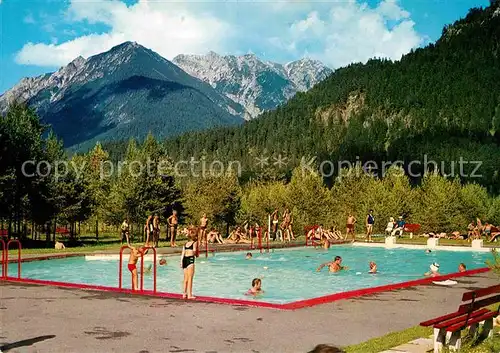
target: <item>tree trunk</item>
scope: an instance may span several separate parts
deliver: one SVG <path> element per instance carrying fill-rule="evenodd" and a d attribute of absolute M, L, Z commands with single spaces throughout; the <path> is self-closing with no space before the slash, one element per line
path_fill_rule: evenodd
<path fill-rule="evenodd" d="M 95 231 L 96 237 L 96 242 L 98 242 L 99 233 L 98 224 L 98 220 L 96 219 Z"/>
<path fill-rule="evenodd" d="M 54 221 L 53 237 L 53 239 L 54 244 L 56 240 L 56 236 L 57 222 L 57 218 L 55 218 Z"/>
<path fill-rule="evenodd" d="M 52 222 L 48 221 L 45 226 L 46 226 L 46 240 L 47 246 L 50 242 L 50 233 L 51 235 L 50 228 L 51 223 Z"/>
<path fill-rule="evenodd" d="M 10 240 L 13 229 L 12 228 L 12 216 L 13 215 L 9 214 L 9 218 L 8 233 L 8 239 Z"/>
<path fill-rule="evenodd" d="M 27 220 L 25 219 L 23 219 L 23 223 L 24 231 L 23 239 L 27 239 L 27 230 L 28 232 L 27 225 Z"/>
<path fill-rule="evenodd" d="M 78 235 L 80 238 L 81 232 L 81 223 L 79 220 L 78 225 Z"/>

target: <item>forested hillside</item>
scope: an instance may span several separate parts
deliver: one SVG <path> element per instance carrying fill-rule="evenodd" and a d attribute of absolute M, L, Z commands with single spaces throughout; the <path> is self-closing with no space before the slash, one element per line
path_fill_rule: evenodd
<path fill-rule="evenodd" d="M 437 161 L 446 161 L 444 172 L 449 173 L 449 162 L 454 160 L 483 161 L 481 183 L 494 192 L 499 192 L 500 140 L 500 18 L 499 2 L 495 1 L 486 9 L 471 9 L 466 17 L 444 28 L 442 36 L 436 43 L 410 53 L 397 62 L 375 59 L 365 64 L 354 64 L 341 69 L 306 93 L 300 93 L 285 105 L 239 127 L 214 129 L 209 131 L 186 134 L 166 141 L 167 152 L 176 159 L 205 154 L 210 158 L 241 160 L 248 169 L 255 169 L 255 157 L 262 154 L 273 155 L 282 154 L 288 157 L 287 171 L 296 165 L 302 156 L 317 156 L 319 160 L 356 160 L 357 155 L 362 160 L 403 160 L 407 163 L 414 159 L 422 160 L 424 155 Z"/>

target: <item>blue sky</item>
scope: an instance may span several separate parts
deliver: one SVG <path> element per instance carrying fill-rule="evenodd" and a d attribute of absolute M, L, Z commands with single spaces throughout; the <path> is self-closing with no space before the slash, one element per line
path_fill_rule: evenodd
<path fill-rule="evenodd" d="M 203 54 L 211 50 L 224 54 L 243 54 L 251 52 L 264 59 L 285 63 L 305 56 L 321 60 L 334 69 L 356 61 L 365 61 L 373 56 L 397 59 L 413 48 L 424 45 L 438 38 L 444 25 L 464 16 L 471 7 L 488 6 L 489 0 L 373 0 L 311 1 L 283 0 L 279 1 L 257 0 L 252 1 L 232 0 L 188 0 L 182 1 L 146 0 L 0 0 L 0 93 L 10 88 L 23 77 L 54 71 L 80 55 L 87 57 L 109 49 L 113 46 L 127 40 L 135 41 L 170 59 L 179 54 Z"/>

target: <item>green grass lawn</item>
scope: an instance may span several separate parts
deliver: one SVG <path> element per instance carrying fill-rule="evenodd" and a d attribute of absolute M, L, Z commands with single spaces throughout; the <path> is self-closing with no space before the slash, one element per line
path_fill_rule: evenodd
<path fill-rule="evenodd" d="M 360 344 L 350 346 L 345 348 L 347 353 L 378 353 L 422 337 L 427 337 L 432 334 L 432 328 L 431 328 L 417 326 L 403 331 L 390 333 L 384 336 L 373 339 Z"/>
<path fill-rule="evenodd" d="M 360 344 L 349 346 L 344 349 L 348 353 L 378 353 L 398 346 L 409 342 L 419 338 L 426 338 L 432 335 L 433 331 L 432 327 L 426 327 L 416 326 L 402 331 L 390 333 L 384 336 L 372 339 Z M 465 339 L 463 340 L 461 353 L 500 353 L 500 327 L 495 327 L 494 329 L 495 333 L 491 339 L 487 339 L 481 342 L 475 342 Z M 488 307 L 491 310 L 497 310 L 498 304 L 495 304 Z M 462 331 L 462 336 L 465 337 L 467 333 L 467 329 Z"/>
<path fill-rule="evenodd" d="M 345 350 L 348 353 L 378 353 L 398 346 L 419 338 L 426 338 L 432 335 L 432 328 L 416 326 L 406 330 L 398 332 L 394 332 L 381 337 L 370 340 L 363 343 L 346 347 Z M 464 341 L 462 348 L 461 353 L 500 353 L 500 330 L 497 326 L 494 336 L 490 339 L 485 340 L 479 343 Z M 463 331 L 464 335 L 467 331 Z"/>
<path fill-rule="evenodd" d="M 78 238 L 83 246 L 67 246 L 68 238 L 58 235 L 57 240 L 66 244 L 66 250 L 58 251 L 52 247 L 46 247 L 44 242 L 40 241 L 37 245 L 23 248 L 23 254 L 49 254 L 59 252 L 73 253 L 88 252 L 107 250 L 117 250 L 121 247 L 118 232 L 103 232 L 99 234 L 99 239 L 97 242 L 94 234 L 90 233 L 82 234 Z M 427 242 L 427 238 L 420 237 L 414 237 L 413 239 L 405 238 L 401 238 L 396 241 L 400 244 L 419 245 L 425 245 Z M 470 243 L 463 240 L 440 239 L 440 245 L 444 245 L 465 246 L 470 247 Z M 161 247 L 169 246 L 169 242 L 165 241 L 165 234 L 161 235 L 162 240 L 159 245 Z M 358 234 L 355 239 L 359 242 L 364 242 L 365 238 L 364 234 Z M 373 241 L 377 243 L 384 243 L 384 237 L 374 237 Z M 141 234 L 136 234 L 133 243 L 141 243 Z M 8 254 L 15 254 L 17 250 L 10 250 Z M 300 237 L 299 243 L 304 241 L 304 237 Z M 486 243 L 485 246 L 491 246 L 493 243 Z"/>

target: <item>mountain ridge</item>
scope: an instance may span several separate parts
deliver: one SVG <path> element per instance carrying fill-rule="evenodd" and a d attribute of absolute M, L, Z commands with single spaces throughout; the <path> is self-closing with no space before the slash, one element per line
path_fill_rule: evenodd
<path fill-rule="evenodd" d="M 85 143 L 89 145 L 98 140 L 110 140 L 132 136 L 143 139 L 150 130 L 159 138 L 188 131 L 223 125 L 241 124 L 244 108 L 217 92 L 209 85 L 189 75 L 174 64 L 150 50 L 134 42 L 125 42 L 106 51 L 83 60 L 80 56 L 54 73 L 23 80 L 11 90 L 0 97 L 0 111 L 5 112 L 11 99 L 25 102 L 36 110 L 45 123 L 51 124 L 56 134 L 63 138 L 67 147 Z"/>
<path fill-rule="evenodd" d="M 204 81 L 223 94 L 245 107 L 248 113 L 245 118 L 249 120 L 256 117 L 265 111 L 272 110 L 284 103 L 298 92 L 306 91 L 330 75 L 333 71 L 317 60 L 306 58 L 301 59 L 284 64 L 259 59 L 255 54 L 247 54 L 239 56 L 233 55 L 220 55 L 211 51 L 204 55 L 197 55 L 179 54 L 172 61 L 191 75 Z"/>

